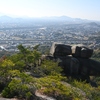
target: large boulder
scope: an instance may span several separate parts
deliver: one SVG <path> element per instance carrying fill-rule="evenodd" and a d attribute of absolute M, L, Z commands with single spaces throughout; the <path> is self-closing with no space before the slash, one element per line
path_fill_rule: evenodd
<path fill-rule="evenodd" d="M 71 46 L 69 45 L 67 45 L 59 43 L 53 43 L 50 50 L 50 54 L 55 57 L 64 57 L 68 55 L 71 55 L 72 53 Z"/>
<path fill-rule="evenodd" d="M 89 48 L 85 46 L 72 46 L 72 56 L 75 57 L 86 58 L 90 58 L 91 57 L 93 53 L 93 49 Z"/>

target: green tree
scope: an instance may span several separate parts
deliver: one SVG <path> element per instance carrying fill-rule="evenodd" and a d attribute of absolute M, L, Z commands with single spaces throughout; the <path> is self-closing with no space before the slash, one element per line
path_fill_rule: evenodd
<path fill-rule="evenodd" d="M 1 62 L 0 63 L 0 83 L 7 84 L 9 81 L 10 80 L 9 75 L 9 71 L 14 69 L 14 64 L 11 60 L 7 59 L 6 59 Z"/>
<path fill-rule="evenodd" d="M 19 45 L 18 48 L 19 52 L 16 54 L 11 56 L 10 59 L 14 62 L 17 69 L 19 70 L 23 70 L 24 68 L 24 70 L 29 69 L 30 69 L 30 70 L 38 65 L 39 58 L 41 57 L 40 51 L 39 53 L 37 50 L 29 50 L 29 49 L 24 47 L 23 45 Z"/>
<path fill-rule="evenodd" d="M 22 45 L 20 45 L 18 46 L 20 58 L 24 61 L 26 67 L 27 65 L 28 67 L 29 62 L 28 61 L 29 56 L 31 52 L 31 51 L 26 48 Z"/>
<path fill-rule="evenodd" d="M 9 57 L 9 58 L 15 65 L 14 69 L 21 70 L 19 71 L 24 71 L 25 69 L 25 63 L 23 59 L 22 60 L 23 56 L 22 58 L 23 55 L 19 54 L 15 54 Z"/>

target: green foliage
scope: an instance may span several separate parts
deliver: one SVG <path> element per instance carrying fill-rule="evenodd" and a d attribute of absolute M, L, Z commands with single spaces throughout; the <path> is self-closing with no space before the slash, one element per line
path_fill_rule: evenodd
<path fill-rule="evenodd" d="M 15 65 L 15 67 L 14 68 L 18 70 L 23 71 L 25 68 L 25 63 L 23 59 L 22 60 L 22 55 L 18 54 L 16 54 L 9 57 L 9 59 L 11 59 Z"/>
<path fill-rule="evenodd" d="M 35 46 L 32 48 L 37 51 L 40 45 L 39 44 Z"/>
<path fill-rule="evenodd" d="M 19 53 L 26 55 L 30 52 L 30 51 L 21 44 L 22 45 L 18 45 Z"/>
<path fill-rule="evenodd" d="M 41 76 L 52 75 L 56 76 L 54 75 L 59 74 L 61 73 L 63 69 L 59 66 L 58 67 L 58 62 L 54 62 L 50 60 L 45 60 L 41 62 L 43 63 L 39 66 L 38 67 L 34 67 L 31 71 L 34 75 L 40 77 Z"/>
<path fill-rule="evenodd" d="M 70 98 L 71 96 L 70 95 L 69 88 L 65 88 L 67 87 L 65 86 L 59 81 L 55 79 L 53 79 L 49 77 L 43 77 L 45 78 L 41 78 L 37 80 L 38 85 L 37 83 L 39 89 L 37 90 L 40 92 L 47 95 L 52 96 L 57 98 L 57 96 L 61 96 L 59 95 L 63 96 L 63 98 Z M 62 100 L 63 100 L 64 99 L 62 99 Z"/>
<path fill-rule="evenodd" d="M 38 51 L 39 51 L 43 54 L 48 55 L 50 50 L 50 46 L 41 45 L 40 47 L 39 45 Z"/>
<path fill-rule="evenodd" d="M 28 67 L 28 65 L 31 59 L 33 62 L 33 58 L 32 60 L 33 56 L 32 52 L 28 49 L 21 45 L 18 46 L 19 52 L 19 54 L 18 54 L 20 57 L 19 56 L 20 60 L 24 61 L 26 67 L 27 65 Z"/>
<path fill-rule="evenodd" d="M 32 77 L 24 73 L 21 73 L 17 71 L 12 72 L 14 77 L 15 76 L 17 77 L 12 78 L 12 79 L 9 83 L 4 89 L 2 92 L 2 96 L 10 98 L 16 96 L 19 98 L 30 98 L 33 94 L 35 92 L 36 88 L 34 85 L 34 80 L 36 80 Z M 16 74 L 16 72 L 20 74 L 16 76 L 15 72 Z"/>
<path fill-rule="evenodd" d="M 66 86 L 66 82 L 63 81 L 68 79 L 66 79 L 66 78 L 58 74 L 58 75 L 53 77 L 52 75 L 46 77 L 40 78 L 37 80 L 38 93 L 39 91 L 42 95 L 43 94 L 54 97 L 55 98 L 58 100 L 81 100 L 82 99 L 82 95 L 80 94 L 79 96 L 79 93 L 74 89 L 70 86 L 67 84 Z"/>
<path fill-rule="evenodd" d="M 6 85 L 9 81 L 10 80 L 9 77 L 9 71 L 14 69 L 14 65 L 15 65 L 11 60 L 7 59 L 6 59 L 1 62 L 0 63 L 0 83 L 2 83 Z"/>
<path fill-rule="evenodd" d="M 18 70 L 9 70 L 8 73 L 9 79 L 11 79 L 15 77 L 19 77 L 20 73 L 20 71 Z"/>
<path fill-rule="evenodd" d="M 19 52 L 18 53 L 13 55 L 10 57 L 8 58 L 11 59 L 15 64 L 15 68 L 21 71 L 29 69 L 31 70 L 34 66 L 38 66 L 38 62 L 40 57 L 41 57 L 41 55 L 38 51 L 34 50 L 28 50 L 30 49 L 23 47 L 25 46 L 20 45 L 18 46 Z"/>
<path fill-rule="evenodd" d="M 28 92 L 24 95 L 26 95 L 26 99 L 29 100 L 30 100 L 30 98 L 34 95 L 30 92 Z"/>
<path fill-rule="evenodd" d="M 91 85 L 84 82 L 79 82 L 75 80 L 71 83 L 74 87 L 76 87 L 82 90 L 82 91 L 87 95 L 85 96 L 91 100 L 100 100 L 97 98 L 100 98 L 100 91 L 99 93 L 100 89 L 99 87 L 97 88 L 93 88 Z"/>
<path fill-rule="evenodd" d="M 11 99 L 12 95 L 10 93 L 8 86 L 7 88 L 6 86 L 2 92 L 2 96 L 7 98 L 10 97 Z"/>
<path fill-rule="evenodd" d="M 27 100 L 31 100 L 29 99 L 34 96 L 36 91 L 37 91 L 43 94 L 54 97 L 55 98 L 58 100 L 81 100 L 86 99 L 95 100 L 99 100 L 100 96 L 100 86 L 98 88 L 94 88 L 84 82 L 73 81 L 73 79 L 71 82 L 65 77 L 61 75 L 62 69 L 59 65 L 58 67 L 58 63 L 50 60 L 44 60 L 40 66 L 38 66 L 38 62 L 41 56 L 40 52 L 37 51 L 39 46 L 40 45 L 38 45 L 32 49 L 26 48 L 24 46 L 20 45 L 18 46 L 19 52 L 15 54 L 14 54 L 7 58 L 1 60 L 0 63 L 0 87 L 3 86 L 4 86 L 1 94 L 2 94 L 3 97 L 11 98 L 12 97 L 17 96 L 17 97 L 22 99 L 23 98 Z M 100 85 L 100 77 L 96 78 L 95 77 L 95 81 Z M 96 58 L 98 55 L 98 60 L 100 51 L 97 52 L 94 53 L 96 54 L 92 57 Z M 32 76 L 35 76 L 35 74 L 39 76 L 39 78 Z M 66 82 L 70 82 L 70 86 L 68 83 Z"/>
<path fill-rule="evenodd" d="M 100 77 L 94 77 L 93 81 L 95 81 L 100 87 Z"/>
<path fill-rule="evenodd" d="M 92 58 L 98 61 L 100 61 L 100 49 L 96 49 L 98 50 L 95 50 L 93 55 Z"/>
<path fill-rule="evenodd" d="M 95 100 L 100 100 L 100 87 L 96 88 L 94 88 L 92 92 L 91 90 L 92 99 Z"/>
<path fill-rule="evenodd" d="M 57 62 L 54 62 L 50 60 L 45 60 L 40 67 L 42 72 L 45 74 L 43 75 L 50 75 L 56 73 L 61 73 L 62 72 L 62 68 L 60 66 L 59 67 Z"/>
<path fill-rule="evenodd" d="M 14 64 L 11 60 L 7 59 L 5 61 L 4 59 L 1 63 L 1 68 L 6 69 L 13 69 Z"/>
<path fill-rule="evenodd" d="M 90 90 L 91 92 L 93 88 L 88 84 L 87 84 L 84 82 L 79 82 L 75 80 L 74 80 L 72 84 L 74 84 L 72 85 L 80 89 L 85 92 L 88 97 L 91 98 L 91 93 Z"/>

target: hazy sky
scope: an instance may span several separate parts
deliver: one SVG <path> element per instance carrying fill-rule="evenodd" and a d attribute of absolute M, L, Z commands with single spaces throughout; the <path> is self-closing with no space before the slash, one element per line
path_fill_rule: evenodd
<path fill-rule="evenodd" d="M 73 18 L 80 18 L 87 19 L 100 20 L 100 0 L 0 0 L 0 13 L 10 14 L 12 15 L 25 16 L 34 17 L 51 16 L 61 16 L 65 15 Z"/>

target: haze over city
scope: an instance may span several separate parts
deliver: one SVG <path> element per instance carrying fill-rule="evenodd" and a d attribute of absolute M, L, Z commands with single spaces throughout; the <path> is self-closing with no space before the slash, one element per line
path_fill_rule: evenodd
<path fill-rule="evenodd" d="M 8 15 L 12 17 L 41 17 L 48 16 L 46 17 L 55 16 L 68 16 L 74 18 L 79 18 L 93 20 L 100 20 L 100 12 L 99 14 L 100 8 L 100 0 L 0 0 L 0 16 L 4 15 Z"/>

